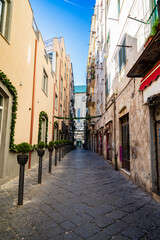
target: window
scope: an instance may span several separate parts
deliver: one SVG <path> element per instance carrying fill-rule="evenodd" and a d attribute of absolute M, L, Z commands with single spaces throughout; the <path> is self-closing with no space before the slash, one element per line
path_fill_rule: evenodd
<path fill-rule="evenodd" d="M 46 142 L 45 140 L 46 136 L 46 119 L 44 118 L 42 118 L 42 134 L 41 141 Z"/>
<path fill-rule="evenodd" d="M 101 93 L 101 105 L 103 102 L 103 93 Z"/>
<path fill-rule="evenodd" d="M 109 73 L 107 80 L 107 90 L 106 88 L 107 92 L 107 96 L 109 94 L 110 88 L 110 84 L 111 86 L 110 81 L 110 75 Z"/>
<path fill-rule="evenodd" d="M 125 39 L 125 37 L 122 44 L 122 46 L 119 51 L 119 72 L 121 72 L 126 63 L 126 54 L 125 41 L 126 43 Z"/>
<path fill-rule="evenodd" d="M 78 108 L 77 113 L 77 117 L 80 118 L 80 108 Z M 80 121 L 80 119 L 78 119 L 78 124 Z"/>
<path fill-rule="evenodd" d="M 64 90 L 64 108 L 65 106 L 66 94 L 65 88 Z"/>
<path fill-rule="evenodd" d="M 56 93 L 55 95 L 55 108 L 57 111 L 58 107 L 58 97 Z"/>
<path fill-rule="evenodd" d="M 11 1 L 9 0 L 0 0 L 0 32 L 8 41 L 9 39 L 10 30 L 11 20 Z"/>
<path fill-rule="evenodd" d="M 61 90 L 60 95 L 62 101 L 63 88 L 63 78 L 61 76 Z"/>
<path fill-rule="evenodd" d="M 67 95 L 66 97 L 66 104 L 65 108 L 66 106 L 66 111 L 68 111 L 67 105 L 68 101 Z"/>
<path fill-rule="evenodd" d="M 60 103 L 60 117 L 62 117 L 62 105 Z"/>
<path fill-rule="evenodd" d="M 42 88 L 43 91 L 47 96 L 48 92 L 48 77 L 44 69 L 43 71 L 43 75 Z"/>
<path fill-rule="evenodd" d="M 1 138 L 2 126 L 3 112 L 3 103 L 4 101 L 2 95 L 0 95 L 0 141 L 1 143 Z"/>
<path fill-rule="evenodd" d="M 107 42 L 107 52 L 109 50 L 110 46 L 110 30 L 108 31 Z"/>

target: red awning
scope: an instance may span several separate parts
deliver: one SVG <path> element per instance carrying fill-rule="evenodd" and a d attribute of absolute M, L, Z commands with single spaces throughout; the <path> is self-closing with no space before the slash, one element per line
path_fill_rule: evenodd
<path fill-rule="evenodd" d="M 160 62 L 144 77 L 141 81 L 141 85 L 139 89 L 139 90 L 143 90 L 143 89 L 151 84 L 151 82 L 155 81 L 156 80 L 159 75 L 160 77 Z"/>

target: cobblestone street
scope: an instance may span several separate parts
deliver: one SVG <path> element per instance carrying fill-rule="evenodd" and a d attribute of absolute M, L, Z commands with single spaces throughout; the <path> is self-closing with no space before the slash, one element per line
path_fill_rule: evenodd
<path fill-rule="evenodd" d="M 25 176 L 24 205 L 20 207 L 17 204 L 18 178 L 11 181 L 0 188 L 0 240 L 20 239 L 31 240 L 37 239 L 42 240 L 54 239 L 59 240 L 64 239 L 81 240 L 79 239 L 96 240 L 101 240 L 114 239 L 118 240 L 141 239 L 149 239 L 156 240 L 160 239 L 160 204 L 151 198 L 149 195 L 126 179 L 120 172 L 116 172 L 109 163 L 99 156 L 89 151 L 81 150 L 74 150 L 64 157 L 57 167 L 53 166 L 51 175 L 48 172 L 48 160 L 43 161 L 43 172 L 42 185 L 37 185 L 37 166 L 27 171 Z"/>

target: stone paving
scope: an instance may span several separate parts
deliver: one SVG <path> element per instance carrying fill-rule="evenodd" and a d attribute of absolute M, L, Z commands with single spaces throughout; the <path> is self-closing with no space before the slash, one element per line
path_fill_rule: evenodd
<path fill-rule="evenodd" d="M 108 162 L 96 154 L 85 150 L 75 150 L 66 155 L 56 168 L 53 166 L 51 175 L 48 172 L 48 160 L 43 161 L 43 176 L 41 185 L 37 185 L 37 165 L 25 174 L 24 206 L 17 206 L 18 177 L 0 188 L 0 240 L 20 240 L 18 239 L 32 240 L 36 239 L 41 240 L 60 240 L 67 239 L 78 240 L 82 239 L 93 240 L 106 240 L 110 239 L 121 240 L 127 240 L 132 239 L 134 240 L 143 239 L 160 240 L 160 204 L 154 200 L 149 195 L 126 179 L 120 172 L 116 172 Z"/>

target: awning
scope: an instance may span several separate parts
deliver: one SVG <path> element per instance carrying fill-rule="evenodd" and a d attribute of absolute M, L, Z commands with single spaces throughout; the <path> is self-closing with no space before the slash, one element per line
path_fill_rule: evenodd
<path fill-rule="evenodd" d="M 160 61 L 145 77 L 141 80 L 141 84 L 139 90 L 143 90 L 143 89 L 151 84 L 151 82 L 155 81 L 156 80 L 159 75 L 160 77 Z"/>

